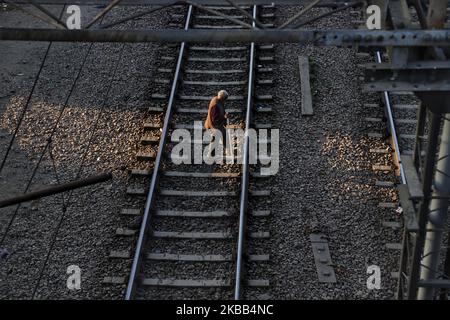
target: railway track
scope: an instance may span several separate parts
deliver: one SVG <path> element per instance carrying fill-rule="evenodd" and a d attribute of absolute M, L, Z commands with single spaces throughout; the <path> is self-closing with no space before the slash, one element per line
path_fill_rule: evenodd
<path fill-rule="evenodd" d="M 399 215 L 403 211 L 397 211 L 402 207 L 399 185 L 406 186 L 408 178 L 406 172 L 413 173 L 415 166 L 419 171 L 423 168 L 426 155 L 428 130 L 426 110 L 414 93 L 409 91 L 396 91 L 390 92 L 386 91 L 381 93 L 380 103 L 369 103 L 365 105 L 373 115 L 365 118 L 370 130 L 367 136 L 383 141 L 380 148 L 370 149 L 374 159 L 385 158 L 384 163 L 375 164 L 372 168 L 377 178 L 375 184 L 381 188 L 388 188 L 393 196 L 391 200 L 379 203 L 379 207 L 390 211 L 387 221 L 383 221 L 384 226 L 392 230 L 388 235 L 385 247 L 389 255 L 401 264 L 405 263 L 402 251 L 405 237 L 400 234 L 400 230 L 410 227 L 404 225 L 406 220 Z M 376 51 L 374 57 L 366 56 L 366 62 L 384 63 L 388 58 L 383 52 Z M 390 270 L 392 279 L 398 282 L 400 276 L 398 269 Z M 411 25 L 418 27 L 420 22 L 414 21 Z M 390 162 L 385 162 L 388 157 Z"/>
<path fill-rule="evenodd" d="M 367 112 L 365 119 L 368 129 L 367 135 L 371 142 L 370 156 L 375 179 L 374 183 L 376 187 L 386 190 L 380 192 L 381 201 L 377 204 L 384 217 L 382 225 L 385 229 L 385 255 L 390 258 L 394 266 L 400 259 L 403 221 L 399 211 L 395 212 L 401 206 L 397 188 L 398 184 L 406 184 L 406 179 L 404 163 L 412 166 L 420 104 L 412 92 L 386 92 L 374 96 L 375 99 L 369 99 L 364 105 Z M 357 53 L 367 63 L 382 63 L 389 59 L 386 53 L 379 51 L 372 53 Z M 399 277 L 398 268 L 390 269 L 390 281 L 397 282 Z M 364 20 L 357 20 L 354 25 L 362 25 L 365 30 Z M 418 139 L 425 143 L 424 135 Z"/>
<path fill-rule="evenodd" d="M 264 243 L 270 236 L 268 229 L 270 212 L 264 208 L 265 199 L 270 197 L 266 178 L 257 173 L 258 165 L 250 166 L 247 155 L 249 151 L 248 139 L 243 141 L 242 165 L 236 157 L 233 164 L 185 164 L 177 165 L 172 162 L 171 153 L 176 141 L 172 141 L 172 135 L 176 129 L 186 130 L 193 135 L 195 121 L 205 122 L 209 101 L 219 90 L 225 89 L 231 94 L 224 107 L 232 117 L 228 128 L 257 129 L 269 129 L 268 116 L 272 111 L 270 104 L 273 98 L 269 93 L 272 70 L 269 65 L 274 59 L 271 55 L 272 45 L 238 44 L 216 45 L 202 45 L 182 43 L 180 47 L 168 46 L 167 51 L 161 58 L 162 63 L 155 84 L 160 91 L 154 93 L 149 111 L 151 115 L 144 125 L 144 134 L 140 141 L 143 151 L 137 154 L 137 158 L 144 166 L 131 170 L 130 186 L 126 192 L 132 197 L 146 197 L 144 210 L 135 206 L 123 208 L 121 213 L 140 220 L 140 228 L 121 228 L 116 231 L 118 236 L 128 236 L 136 242 L 134 253 L 130 251 L 111 251 L 111 258 L 133 259 L 126 292 L 126 299 L 239 299 L 243 297 L 262 297 L 270 283 L 264 276 L 264 265 L 270 262 L 270 254 L 264 251 Z M 242 26 L 189 5 L 186 15 L 174 14 L 174 28 L 184 17 L 183 28 L 220 29 L 238 28 Z M 207 7 L 227 14 L 236 19 L 255 25 L 248 15 L 261 20 L 265 27 L 272 27 L 270 20 L 274 17 L 273 6 L 243 7 L 247 14 L 233 7 Z M 122 283 L 123 279 L 108 277 L 105 282 Z M 150 184 L 146 190 L 146 183 L 150 178 Z"/>

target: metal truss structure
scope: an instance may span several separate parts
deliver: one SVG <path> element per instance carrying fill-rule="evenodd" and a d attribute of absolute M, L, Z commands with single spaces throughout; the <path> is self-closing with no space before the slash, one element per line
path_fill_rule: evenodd
<path fill-rule="evenodd" d="M 397 295 L 397 299 L 447 299 L 450 286 L 450 241 L 444 253 L 442 243 L 449 236 L 447 216 L 450 194 L 450 30 L 444 29 L 448 4 L 447 0 L 378 0 L 358 1 L 347 3 L 342 1 L 286 0 L 201 0 L 185 1 L 163 0 L 4 0 L 0 1 L 20 8 L 24 4 L 32 5 L 40 11 L 39 18 L 56 28 L 45 29 L 0 28 L 0 40 L 100 42 L 172 42 L 176 43 L 195 42 L 266 42 L 270 43 L 285 42 L 326 46 L 361 47 L 387 51 L 389 59 L 385 62 L 367 64 L 365 70 L 365 90 L 383 93 L 391 91 L 413 91 L 422 102 L 419 112 L 415 148 L 411 161 L 406 157 L 399 164 L 404 172 L 403 183 L 397 186 L 404 215 L 404 232 Z M 236 7 L 272 3 L 283 5 L 304 5 L 304 9 L 277 29 L 267 30 L 252 16 L 253 23 L 240 30 L 118 30 L 110 28 L 141 16 L 175 5 L 191 5 L 210 13 L 220 15 L 211 5 L 231 5 Z M 323 17 L 353 7 L 365 8 L 373 3 L 381 8 L 382 30 L 307 30 L 298 28 L 312 21 L 295 22 L 307 11 L 314 6 L 328 7 L 332 10 L 319 17 Z M 44 5 L 104 5 L 104 9 L 82 30 L 67 30 L 65 24 L 42 7 Z M 151 6 L 149 10 L 100 27 L 96 25 L 97 20 L 118 5 Z M 411 6 L 420 23 L 420 29 L 412 27 Z M 425 143 L 421 138 L 426 133 L 429 137 Z M 223 14 L 225 19 L 234 19 Z"/>

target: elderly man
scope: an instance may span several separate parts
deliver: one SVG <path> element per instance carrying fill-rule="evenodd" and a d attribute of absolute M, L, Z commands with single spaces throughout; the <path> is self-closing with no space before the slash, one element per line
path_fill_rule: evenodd
<path fill-rule="evenodd" d="M 220 90 L 217 95 L 210 101 L 207 118 L 205 122 L 205 129 L 212 129 L 214 134 L 217 131 L 221 132 L 222 136 L 222 144 L 225 148 L 226 135 L 226 131 L 225 126 L 228 115 L 225 111 L 224 103 L 228 97 L 228 93 L 224 90 Z"/>

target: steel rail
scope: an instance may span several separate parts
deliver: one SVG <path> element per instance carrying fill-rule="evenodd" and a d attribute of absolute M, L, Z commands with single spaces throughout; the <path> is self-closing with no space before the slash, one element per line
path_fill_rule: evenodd
<path fill-rule="evenodd" d="M 161 165 L 169 129 L 169 127 L 173 112 L 175 97 L 177 90 L 184 56 L 186 43 L 184 42 L 181 44 L 176 67 L 166 112 L 158 150 L 151 181 L 146 202 L 138 239 L 132 265 L 126 292 L 125 299 L 130 300 L 134 297 L 134 293 L 136 286 L 136 278 L 140 268 L 141 256 L 145 243 L 150 221 L 150 212 L 154 206 L 156 191 L 160 175 L 160 169 Z M 188 9 L 184 30 L 188 29 L 190 24 L 193 8 L 191 4 Z"/>
<path fill-rule="evenodd" d="M 249 139 L 248 132 L 249 132 L 252 114 L 253 101 L 254 79 L 255 42 L 250 43 L 250 50 L 249 73 L 247 97 L 247 105 L 245 123 L 245 130 L 243 150 L 242 176 L 240 200 L 239 227 L 236 269 L 234 300 L 240 300 L 241 296 L 241 287 L 243 252 L 244 250 L 245 222 L 248 205 L 249 172 Z M 256 18 L 257 12 L 257 6 L 253 6 L 253 17 Z M 256 25 L 254 21 L 252 25 Z"/>
<path fill-rule="evenodd" d="M 406 184 L 407 182 L 401 158 L 398 140 L 393 116 L 392 107 L 390 101 L 389 93 L 385 90 L 382 94 L 383 99 L 387 115 L 389 125 L 389 129 L 391 133 L 393 141 L 394 147 L 394 151 L 398 160 L 400 172 L 401 180 L 402 184 Z M 380 51 L 376 51 L 375 55 L 375 59 L 377 63 L 382 63 L 382 57 Z"/>
<path fill-rule="evenodd" d="M 400 172 L 401 184 L 407 184 L 407 181 L 402 162 L 400 152 L 397 134 L 395 124 L 393 117 L 392 107 L 389 92 L 385 91 L 381 93 L 384 104 L 386 112 L 389 125 L 389 128 L 394 146 L 394 151 L 398 160 Z M 402 286 L 403 280 L 402 269 L 400 268 L 399 277 L 398 281 L 397 292 L 398 297 L 398 291 Z M 382 63 L 382 56 L 380 51 L 375 51 L 375 61 L 378 63 Z M 402 253 L 400 260 L 400 266 L 401 266 L 405 263 L 406 263 L 405 258 Z M 407 238 L 407 232 L 405 228 L 403 235 L 402 244 Z"/>

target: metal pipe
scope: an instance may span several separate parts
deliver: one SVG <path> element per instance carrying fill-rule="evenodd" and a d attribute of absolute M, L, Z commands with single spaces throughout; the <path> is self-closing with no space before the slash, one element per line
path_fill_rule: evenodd
<path fill-rule="evenodd" d="M 450 30 L 394 30 L 390 31 L 364 30 L 257 30 L 211 30 L 207 29 L 183 30 L 166 29 L 162 30 L 64 30 L 44 29 L 0 28 L 0 40 L 31 41 L 88 42 L 127 42 L 131 43 L 162 42 L 184 43 L 182 42 L 215 43 L 251 42 L 260 43 L 289 43 L 312 44 L 319 46 L 344 46 L 357 45 L 369 47 L 392 46 L 406 47 L 411 46 L 450 46 Z"/>
<path fill-rule="evenodd" d="M 450 197 L 450 157 L 448 156 L 450 153 L 450 121 L 444 115 L 444 121 L 439 151 L 439 160 L 437 162 L 435 176 L 434 180 L 433 197 L 430 204 L 430 210 L 428 217 L 427 229 L 424 247 L 420 279 L 427 280 L 435 280 L 437 276 L 436 272 L 439 263 L 441 251 L 441 246 L 448 215 L 449 200 L 445 197 Z M 420 287 L 418 294 L 418 299 L 423 300 L 430 300 L 434 298 L 435 288 L 431 287 L 424 288 Z"/>
<path fill-rule="evenodd" d="M 237 257 L 236 268 L 235 287 L 234 300 L 240 300 L 241 294 L 241 285 L 242 271 L 244 244 L 245 227 L 248 199 L 249 177 L 249 138 L 248 134 L 250 127 L 252 113 L 253 101 L 254 73 L 255 43 L 252 42 L 250 46 L 250 56 L 249 75 L 247 95 L 247 105 L 245 125 L 244 146 L 243 151 L 242 178 L 240 200 L 239 227 L 238 240 Z M 256 17 L 257 11 L 257 7 L 253 6 L 253 17 Z"/>
<path fill-rule="evenodd" d="M 156 192 L 159 179 L 160 169 L 164 152 L 171 119 L 175 102 L 175 98 L 182 66 L 186 44 L 183 42 L 180 47 L 178 58 L 168 104 L 167 107 L 157 155 L 155 162 L 151 181 L 146 201 L 145 207 L 135 251 L 130 274 L 126 291 L 125 300 L 129 300 L 133 298 L 135 289 L 136 277 L 139 271 L 142 251 L 145 244 L 147 233 L 150 223 L 150 212 L 154 205 Z M 184 31 L 188 29 L 190 24 L 193 9 L 193 5 L 189 5 Z"/>
<path fill-rule="evenodd" d="M 109 173 L 105 173 L 84 179 L 74 181 L 54 186 L 40 190 L 31 192 L 18 196 L 11 198 L 0 200 L 0 208 L 1 208 L 21 203 L 53 195 L 87 186 L 107 181 L 112 179 L 112 172 L 107 172 Z"/>

